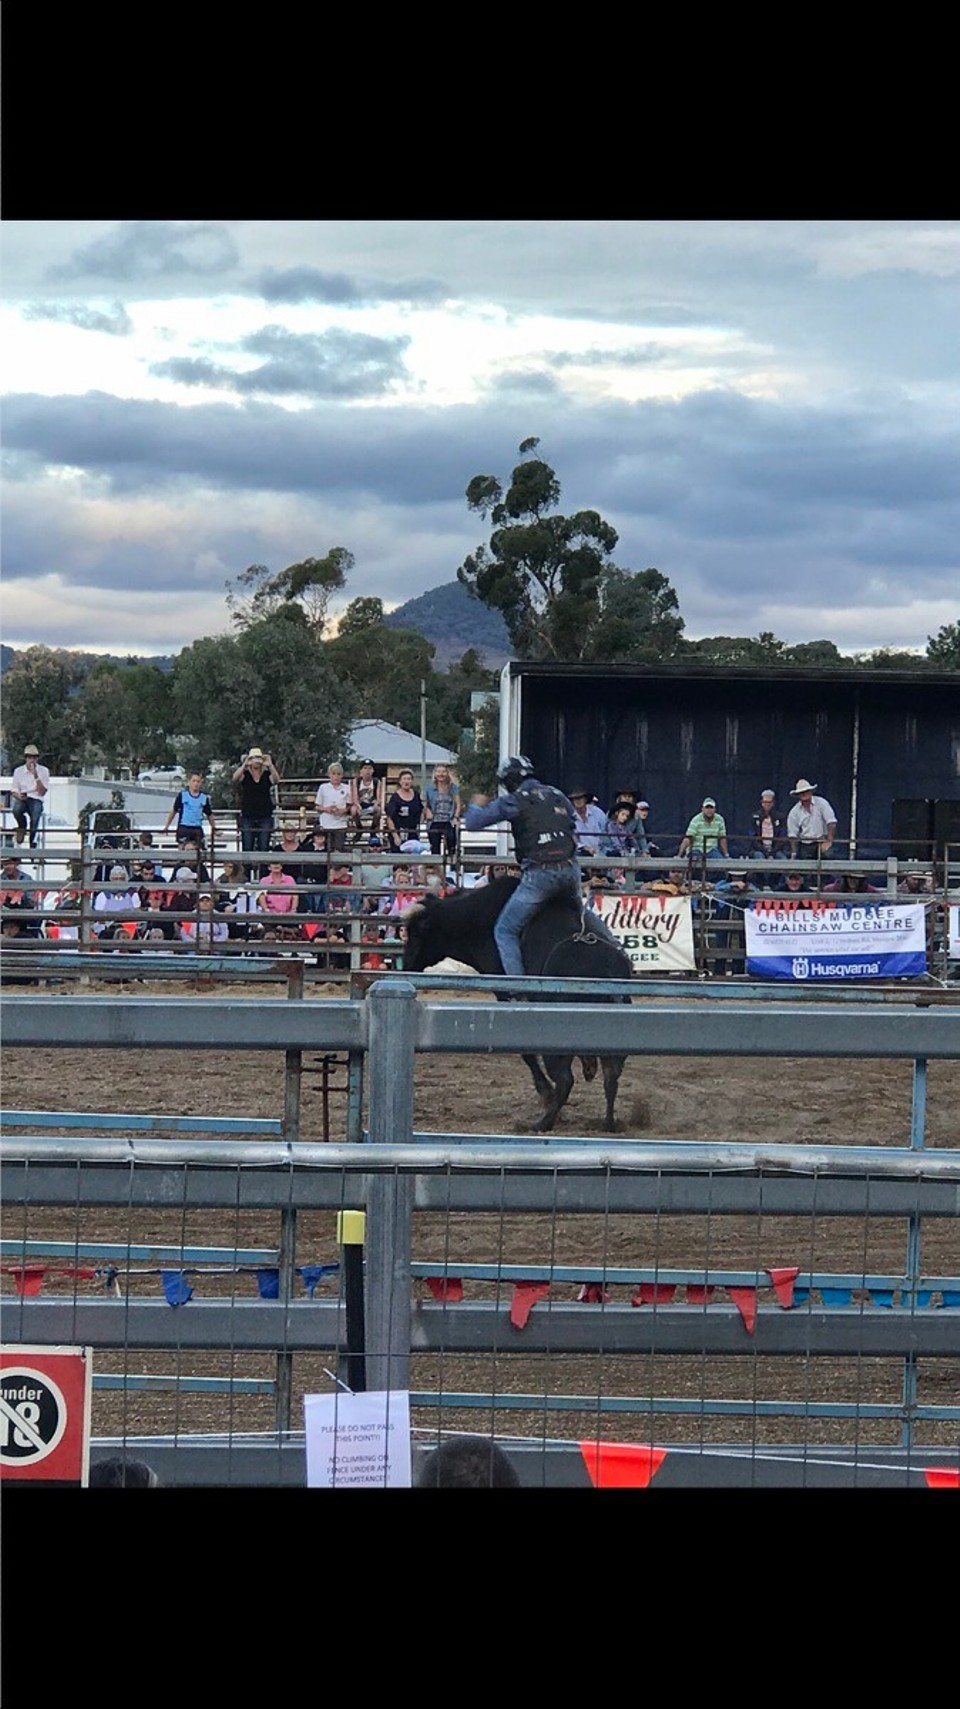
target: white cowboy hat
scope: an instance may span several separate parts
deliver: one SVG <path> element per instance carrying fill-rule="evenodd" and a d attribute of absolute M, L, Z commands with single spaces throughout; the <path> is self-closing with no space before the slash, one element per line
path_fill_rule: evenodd
<path fill-rule="evenodd" d="M 818 786 L 801 777 L 797 782 L 796 786 L 789 792 L 793 795 L 800 795 L 806 792 L 815 792 Z"/>
<path fill-rule="evenodd" d="M 264 756 L 262 750 L 258 747 L 253 747 L 248 751 L 247 758 L 249 760 L 263 760 Z"/>

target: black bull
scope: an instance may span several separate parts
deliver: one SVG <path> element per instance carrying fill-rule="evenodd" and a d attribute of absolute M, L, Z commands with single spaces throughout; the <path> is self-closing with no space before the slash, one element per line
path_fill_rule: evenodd
<path fill-rule="evenodd" d="M 406 941 L 403 960 L 404 972 L 419 973 L 448 957 L 466 964 L 481 974 L 502 974 L 503 968 L 492 930 L 501 909 L 519 881 L 515 878 L 502 878 L 443 899 L 429 896 L 405 915 Z M 547 903 L 528 924 L 521 939 L 525 972 L 550 978 L 623 979 L 631 977 L 632 969 L 628 956 L 608 939 L 591 934 L 576 906 L 566 900 Z M 523 1055 L 545 1112 L 533 1131 L 550 1131 L 572 1090 L 574 1054 L 543 1056 Z M 614 1106 L 625 1057 L 603 1056 L 602 1072 L 606 1103 L 605 1129 L 615 1132 Z M 597 1059 L 581 1057 L 585 1078 L 592 1079 L 597 1071 Z M 578 997 L 576 1001 L 629 1001 L 629 997 Z"/>

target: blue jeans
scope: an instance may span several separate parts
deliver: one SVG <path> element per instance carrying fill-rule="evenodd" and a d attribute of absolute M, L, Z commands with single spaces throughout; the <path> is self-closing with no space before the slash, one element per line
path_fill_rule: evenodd
<path fill-rule="evenodd" d="M 18 841 L 22 841 L 23 836 L 29 829 L 29 847 L 36 847 L 40 822 L 44 809 L 44 799 L 37 797 L 26 797 L 22 800 L 14 800 L 13 814 L 20 831 Z"/>
<path fill-rule="evenodd" d="M 529 866 L 524 869 L 517 887 L 503 908 L 494 926 L 494 937 L 505 974 L 512 977 L 523 976 L 526 970 L 523 965 L 520 942 L 523 929 L 530 919 L 554 898 L 567 898 L 578 908 L 582 908 L 582 890 L 579 862 L 572 860 L 551 866 Z"/>

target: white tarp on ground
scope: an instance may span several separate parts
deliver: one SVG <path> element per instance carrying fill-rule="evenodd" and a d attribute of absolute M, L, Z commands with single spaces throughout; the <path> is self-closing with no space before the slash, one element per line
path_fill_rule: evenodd
<path fill-rule="evenodd" d="M 755 976 L 794 981 L 853 981 L 921 976 L 927 971 L 925 909 L 921 903 L 839 903 L 829 899 L 762 898 L 745 912 L 747 972 Z"/>

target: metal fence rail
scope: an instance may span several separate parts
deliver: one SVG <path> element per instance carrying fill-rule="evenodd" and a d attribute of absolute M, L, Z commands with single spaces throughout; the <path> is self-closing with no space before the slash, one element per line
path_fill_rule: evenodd
<path fill-rule="evenodd" d="M 360 1356 L 367 1386 L 411 1388 L 420 1415 L 540 1418 L 531 1428 L 547 1445 L 547 1423 L 597 1437 L 626 1414 L 698 1429 L 692 1442 L 670 1437 L 680 1466 L 712 1459 L 715 1427 L 746 1430 L 731 1446 L 756 1482 L 777 1481 L 781 1463 L 759 1434 L 772 1421 L 832 1424 L 849 1474 L 879 1446 L 863 1436 L 868 1424 L 900 1430 L 898 1473 L 915 1469 L 919 1426 L 959 1434 L 960 1405 L 938 1376 L 960 1357 L 960 1263 L 923 1261 L 921 1234 L 951 1229 L 960 1214 L 960 1150 L 924 1147 L 926 1061 L 960 1059 L 960 1017 L 954 1009 L 901 1005 L 638 1002 L 627 1005 L 418 1001 L 412 982 L 385 980 L 362 1001 L 63 998 L 19 995 L 5 1002 L 5 1043 L 122 1049 L 342 1049 L 362 1063 L 367 1116 L 356 1143 L 304 1144 L 285 1115 L 284 1137 L 197 1136 L 110 1129 L 60 1137 L 34 1129 L 50 1112 L 23 1112 L 31 1132 L 2 1139 L 0 1185 L 6 1209 L 4 1339 L 15 1344 L 83 1344 L 123 1354 L 127 1368 L 110 1379 L 126 1404 L 135 1381 L 169 1392 L 173 1377 L 145 1368 L 155 1354 L 176 1355 L 178 1404 L 211 1388 L 210 1360 L 226 1361 L 229 1428 L 219 1442 L 221 1463 L 241 1480 L 296 1481 L 296 1397 Z M 601 1054 L 898 1058 L 914 1062 L 914 1108 L 909 1145 L 807 1145 L 579 1138 L 525 1141 L 505 1136 L 419 1135 L 412 1122 L 417 1056 L 426 1052 L 497 1055 L 570 1047 Z M 716 1261 L 709 1230 L 739 1217 L 762 1229 L 855 1225 L 857 1262 L 795 1264 L 791 1303 L 770 1295 L 771 1253 L 759 1253 L 753 1267 Z M 95 1296 L 79 1276 L 40 1296 L 12 1288 L 18 1248 L 26 1268 L 54 1215 L 64 1249 L 63 1216 L 72 1215 L 78 1259 L 95 1215 L 100 1236 L 127 1254 L 123 1297 Z M 247 1275 L 226 1285 L 208 1270 L 198 1295 L 174 1306 L 128 1273 L 149 1242 L 176 1270 L 196 1261 L 195 1214 L 217 1218 L 217 1258 L 240 1254 L 277 1252 L 275 1298 L 259 1294 Z M 345 1209 L 365 1210 L 363 1348 L 352 1344 L 343 1271 L 305 1292 L 317 1222 Z M 211 1447 L 179 1426 L 167 1480 L 205 1481 Z M 623 1218 L 656 1242 L 657 1262 L 597 1261 Z M 245 1408 L 269 1406 L 272 1419 L 259 1453 L 241 1453 Z M 465 1226 L 490 1238 L 486 1263 L 458 1247 Z M 677 1263 L 671 1256 L 671 1224 L 703 1247 Z M 816 1482 L 819 1444 L 803 1440 L 803 1478 Z M 750 1371 L 746 1392 L 722 1391 L 726 1368 Z M 884 1370 L 883 1392 L 863 1394 L 862 1372 Z M 162 1216 L 183 1222 L 179 1242 L 152 1227 Z M 578 1393 L 569 1381 L 570 1364 L 595 1371 Z M 248 1365 L 264 1353 L 276 1362 L 272 1379 Z M 593 1302 L 579 1299 L 573 1277 L 599 1291 Z M 515 1224 L 541 1244 L 525 1256 Z M 881 1237 L 886 1262 L 867 1261 Z M 767 1391 L 764 1371 L 787 1372 Z"/>

